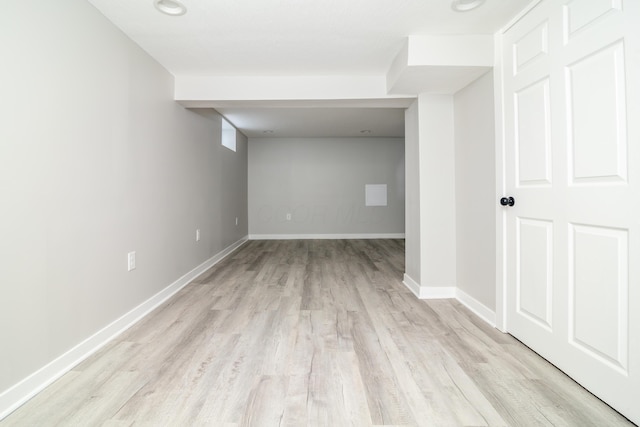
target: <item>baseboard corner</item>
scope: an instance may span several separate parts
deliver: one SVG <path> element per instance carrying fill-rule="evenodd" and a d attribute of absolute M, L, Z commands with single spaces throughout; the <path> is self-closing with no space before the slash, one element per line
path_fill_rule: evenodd
<path fill-rule="evenodd" d="M 421 299 L 420 292 L 420 285 L 415 281 L 408 275 L 405 272 L 403 279 L 403 283 L 417 298 Z"/>

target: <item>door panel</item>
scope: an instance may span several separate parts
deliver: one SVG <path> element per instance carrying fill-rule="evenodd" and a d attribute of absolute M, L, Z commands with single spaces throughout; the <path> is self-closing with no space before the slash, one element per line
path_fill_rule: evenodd
<path fill-rule="evenodd" d="M 628 269 L 628 231 L 624 230 L 571 224 L 570 238 L 570 287 L 569 312 L 570 328 L 569 341 L 589 356 L 599 358 L 615 369 L 627 375 L 628 335 Z"/>
<path fill-rule="evenodd" d="M 515 93 L 514 105 L 516 121 L 515 140 L 518 162 L 516 172 L 518 185 L 551 185 L 551 156 L 550 121 L 549 78 L 543 79 Z"/>
<path fill-rule="evenodd" d="M 568 3 L 563 9 L 565 23 L 564 27 L 565 39 L 565 43 L 579 31 L 585 28 L 600 18 L 604 18 L 607 13 L 617 11 L 621 11 L 622 7 L 622 0 L 589 0 L 588 2 L 582 1 L 573 1 Z"/>
<path fill-rule="evenodd" d="M 552 328 L 553 262 L 553 223 L 548 221 L 518 218 L 517 233 L 517 275 L 516 296 L 518 313 L 551 332 Z"/>
<path fill-rule="evenodd" d="M 627 178 L 626 134 L 624 52 L 622 41 L 618 41 L 614 44 L 581 59 L 567 67 L 567 97 L 569 142 L 573 156 L 570 163 L 572 183 L 599 182 L 624 182 Z"/>
<path fill-rule="evenodd" d="M 547 56 L 548 50 L 548 26 L 547 22 L 543 22 L 535 28 L 528 32 L 513 44 L 514 52 L 514 62 L 513 72 L 515 76 L 534 62 Z"/>
<path fill-rule="evenodd" d="M 504 34 L 501 42 L 502 54 L 505 195 L 515 197 L 515 206 L 505 208 L 506 324 L 507 330 L 636 423 L 640 423 L 640 406 L 636 404 L 640 391 L 640 263 L 629 261 L 640 259 L 640 86 L 640 0 L 543 0 Z"/>

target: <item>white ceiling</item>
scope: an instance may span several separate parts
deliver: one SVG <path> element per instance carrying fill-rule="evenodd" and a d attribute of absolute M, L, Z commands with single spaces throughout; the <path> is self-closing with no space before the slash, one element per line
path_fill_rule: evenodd
<path fill-rule="evenodd" d="M 385 75 L 408 35 L 435 34 L 491 34 L 498 30 L 529 4 L 532 0 L 488 0 L 478 9 L 466 13 L 453 12 L 450 0 L 182 0 L 189 10 L 184 16 L 172 17 L 159 13 L 153 6 L 153 0 L 87 0 L 175 76 L 362 76 Z M 218 110 L 249 136 L 262 135 L 263 130 L 274 130 L 273 136 L 284 136 L 302 132 L 306 135 L 322 136 L 343 131 L 351 135 L 364 129 L 372 130 L 371 136 L 401 136 L 398 129 L 404 127 L 402 116 L 392 109 L 362 108 L 349 111 L 345 108 L 323 107 L 302 110 L 287 108 L 247 108 L 237 106 Z"/>
<path fill-rule="evenodd" d="M 322 107 L 300 108 L 243 108 L 218 108 L 219 112 L 225 116 L 235 127 L 242 129 L 244 134 L 249 137 L 297 137 L 368 137 L 372 136 L 381 137 L 404 137 L 404 110 L 397 108 L 328 108 Z"/>

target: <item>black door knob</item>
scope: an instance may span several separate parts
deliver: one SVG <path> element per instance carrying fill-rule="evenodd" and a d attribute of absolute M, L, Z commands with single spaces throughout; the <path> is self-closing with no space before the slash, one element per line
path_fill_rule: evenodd
<path fill-rule="evenodd" d="M 503 206 L 514 206 L 515 204 L 515 199 L 512 197 L 504 197 L 500 199 L 500 204 Z"/>

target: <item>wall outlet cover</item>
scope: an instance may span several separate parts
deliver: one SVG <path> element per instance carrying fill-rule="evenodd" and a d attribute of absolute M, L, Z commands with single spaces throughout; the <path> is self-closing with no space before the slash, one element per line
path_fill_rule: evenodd
<path fill-rule="evenodd" d="M 131 271 L 135 269 L 136 267 L 136 252 L 134 251 L 127 253 L 127 266 L 128 270 L 126 271 Z"/>

